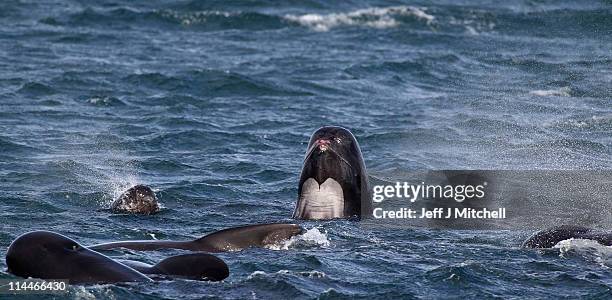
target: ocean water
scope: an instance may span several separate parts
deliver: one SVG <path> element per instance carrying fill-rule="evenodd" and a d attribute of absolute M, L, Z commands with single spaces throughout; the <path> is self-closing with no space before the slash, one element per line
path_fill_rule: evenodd
<path fill-rule="evenodd" d="M 70 236 L 85 245 L 124 239 L 192 239 L 222 228 L 255 223 L 291 221 L 302 159 L 310 134 L 323 124 L 349 127 L 359 140 L 370 176 L 392 180 L 409 170 L 442 169 L 610 170 L 612 164 L 612 2 L 608 1 L 340 1 L 250 1 L 4 0 L 0 4 L 0 257 L 14 238 L 27 231 L 46 228 Z M 518 246 L 531 232 L 437 230 L 422 228 L 364 228 L 354 221 L 302 222 L 308 233 L 277 247 L 219 254 L 230 266 L 231 277 L 218 283 L 178 280 L 139 284 L 75 286 L 57 299 L 238 299 L 541 298 L 554 297 L 608 299 L 612 296 L 612 249 L 588 242 L 570 239 L 547 251 L 525 250 Z M 152 216 L 115 215 L 106 210 L 114 197 L 137 182 L 153 186 L 164 208 Z M 180 250 L 154 252 L 114 251 L 108 255 L 153 263 Z M 1 259 L 0 279 L 12 278 Z"/>

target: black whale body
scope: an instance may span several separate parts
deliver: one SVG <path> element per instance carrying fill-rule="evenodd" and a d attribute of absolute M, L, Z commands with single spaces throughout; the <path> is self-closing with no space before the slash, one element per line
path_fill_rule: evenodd
<path fill-rule="evenodd" d="M 254 247 L 263 247 L 273 245 L 288 239 L 303 232 L 303 228 L 296 224 L 280 224 L 266 224 L 250 225 L 225 229 L 212 233 L 200 238 L 190 241 L 166 241 L 158 240 L 126 241 L 114 242 L 95 245 L 89 248 L 96 250 L 106 250 L 116 248 L 125 248 L 135 250 L 147 251 L 170 248 L 195 251 L 214 252 L 236 251 Z"/>
<path fill-rule="evenodd" d="M 612 246 L 612 233 L 595 230 L 587 227 L 575 225 L 560 225 L 537 232 L 527 239 L 522 246 L 528 248 L 551 248 L 561 241 L 574 238 L 575 239 L 584 239 L 593 240 L 603 245 L 608 246 Z"/>
<path fill-rule="evenodd" d="M 142 214 L 148 215 L 158 212 L 160 208 L 157 197 L 151 188 L 145 185 L 140 184 L 130 188 L 121 194 L 111 205 L 111 210 L 115 213 Z"/>
<path fill-rule="evenodd" d="M 306 152 L 298 186 L 298 196 L 292 218 L 312 220 L 345 219 L 358 220 L 365 216 L 369 216 L 372 204 L 370 194 L 369 182 L 363 157 L 357 140 L 349 130 L 336 126 L 328 126 L 317 129 L 311 136 Z"/>
<path fill-rule="evenodd" d="M 228 266 L 221 260 L 211 255 L 202 253 L 171 257 L 165 259 L 153 266 L 135 262 L 122 263 L 102 254 L 82 246 L 74 240 L 57 233 L 46 231 L 34 231 L 23 234 L 13 241 L 9 247 L 6 256 L 6 262 L 9 273 L 26 278 L 53 279 L 67 279 L 70 283 L 79 284 L 113 283 L 120 282 L 149 281 L 153 280 L 144 274 L 152 274 L 183 277 L 201 280 L 222 280 L 229 275 Z M 138 265 L 137 270 L 128 264 Z"/>

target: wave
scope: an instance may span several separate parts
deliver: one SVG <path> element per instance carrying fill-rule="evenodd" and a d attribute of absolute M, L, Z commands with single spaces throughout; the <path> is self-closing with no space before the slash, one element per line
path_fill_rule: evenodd
<path fill-rule="evenodd" d="M 574 132 L 577 129 L 585 130 L 593 132 L 603 132 L 612 131 L 612 113 L 607 115 L 596 115 L 580 117 L 571 118 L 563 121 L 547 124 L 547 127 L 554 127 L 562 129 L 570 132 Z"/>
<path fill-rule="evenodd" d="M 123 78 L 126 82 L 133 84 L 137 89 L 164 90 L 193 95 L 200 95 L 208 97 L 239 96 L 269 95 L 273 96 L 294 95 L 300 95 L 305 93 L 277 84 L 276 82 L 270 82 L 256 77 L 252 77 L 235 72 L 209 69 L 203 70 L 196 70 L 185 72 L 179 74 L 145 73 L 136 73 L 128 75 Z"/>
<path fill-rule="evenodd" d="M 553 247 L 560 250 L 560 257 L 566 257 L 574 253 L 584 257 L 589 260 L 593 260 L 603 267 L 608 268 L 612 265 L 612 246 L 606 246 L 592 240 L 576 239 L 563 240 Z"/>
<path fill-rule="evenodd" d="M 538 90 L 530 91 L 529 94 L 537 96 L 541 96 L 544 97 L 549 96 L 570 97 L 572 91 L 570 87 L 561 87 L 557 89 L 543 90 Z"/>
<path fill-rule="evenodd" d="M 298 15 L 288 14 L 283 17 L 287 20 L 308 27 L 316 31 L 328 31 L 333 28 L 341 26 L 361 26 L 382 29 L 386 28 L 397 27 L 400 23 L 399 17 L 412 17 L 424 22 L 429 25 L 435 20 L 434 16 L 426 13 L 424 9 L 408 6 L 394 6 L 392 7 L 380 8 L 376 7 L 372 8 L 361 9 L 346 13 L 333 13 L 324 15 L 320 14 L 310 14 Z"/>
<path fill-rule="evenodd" d="M 0 155 L 6 155 L 15 153 L 19 153 L 23 151 L 29 151 L 34 150 L 34 148 L 18 143 L 12 141 L 7 137 L 0 136 Z"/>
<path fill-rule="evenodd" d="M 518 7 L 507 9 L 499 5 L 485 9 L 472 6 L 430 4 L 426 7 L 403 5 L 383 7 L 370 7 L 342 12 L 337 10 L 344 6 L 317 2 L 303 3 L 276 3 L 265 1 L 247 1 L 229 4 L 222 1 L 192 1 L 173 5 L 167 5 L 104 7 L 94 6 L 67 11 L 56 10 L 54 14 L 37 17 L 40 23 L 53 26 L 92 27 L 123 30 L 133 27 L 160 28 L 181 30 L 190 28 L 207 31 L 236 29 L 241 30 L 272 30 L 295 26 L 303 26 L 322 33 L 338 27 L 365 27 L 383 29 L 397 27 L 408 23 L 426 26 L 437 34 L 449 33 L 455 36 L 474 36 L 491 33 L 498 35 L 519 37 L 526 36 L 544 37 L 561 36 L 583 37 L 587 36 L 599 39 L 600 33 L 609 31 L 610 23 L 610 9 L 606 7 L 568 7 L 560 6 L 544 7 L 537 5 L 528 10 Z M 63 42 L 80 43 L 97 41 L 100 31 L 91 33 L 73 33 L 59 39 Z M 110 39 L 114 37 L 102 34 L 99 38 Z"/>
<path fill-rule="evenodd" d="M 411 6 L 392 6 L 390 7 L 371 7 L 343 13 L 318 14 L 314 13 L 277 15 L 251 11 L 233 11 L 213 10 L 187 11 L 171 9 L 160 9 L 150 10 L 125 7 L 110 9 L 93 8 L 89 7 L 73 13 L 46 17 L 40 20 L 41 23 L 54 26 L 103 26 L 109 28 L 120 28 L 125 25 L 146 25 L 191 27 L 208 30 L 239 29 L 252 30 L 263 30 L 283 28 L 293 24 L 308 27 L 316 31 L 327 31 L 333 28 L 343 26 L 361 26 L 381 29 L 395 27 L 405 22 L 418 21 L 428 25 L 432 24 L 436 18 L 432 15 L 427 13 L 425 9 Z"/>
<path fill-rule="evenodd" d="M 346 74 L 359 78 L 367 78 L 373 75 L 378 76 L 381 74 L 389 74 L 392 79 L 391 86 L 395 87 L 397 83 L 415 85 L 415 88 L 434 86 L 438 87 L 443 86 L 442 82 L 447 83 L 452 86 L 449 89 L 457 85 L 462 86 L 466 81 L 463 75 L 458 71 L 459 67 L 455 67 L 463 64 L 463 57 L 452 54 L 432 54 L 421 57 L 404 60 L 387 60 L 380 62 L 371 62 L 357 63 L 350 66 L 343 70 Z"/>
<path fill-rule="evenodd" d="M 41 83 L 31 81 L 33 82 L 28 82 L 23 85 L 17 92 L 23 95 L 34 97 L 38 97 L 56 94 L 58 91 L 55 90 L 55 89 L 48 85 Z"/>
<path fill-rule="evenodd" d="M 283 242 L 279 244 L 268 246 L 269 249 L 276 250 L 285 250 L 297 248 L 325 247 L 330 247 L 330 240 L 329 240 L 326 232 L 321 232 L 318 228 L 314 227 L 299 235 L 293 237 L 288 240 Z"/>
<path fill-rule="evenodd" d="M 274 273 L 267 273 L 263 271 L 255 271 L 248 276 L 247 279 L 248 280 L 252 279 L 256 277 L 279 275 L 299 276 L 303 277 L 312 278 L 323 278 L 327 276 L 324 272 L 319 271 L 315 270 L 309 271 L 300 271 L 302 272 L 297 271 L 285 270 L 280 270 Z"/>
<path fill-rule="evenodd" d="M 253 12 L 237 12 L 215 11 L 181 12 L 172 10 L 164 10 L 155 12 L 158 16 L 167 21 L 185 26 L 206 26 L 209 30 L 224 29 L 247 29 L 251 30 L 272 29 L 284 27 L 281 19 L 276 16 Z"/>
<path fill-rule="evenodd" d="M 73 13 L 42 18 L 41 23 L 54 26 L 100 26 L 106 28 L 122 29 L 126 26 L 159 26 L 165 28 L 195 28 L 207 30 L 239 29 L 252 30 L 271 29 L 285 27 L 285 21 L 278 16 L 255 12 L 231 12 L 214 10 L 196 11 L 181 11 L 169 9 L 142 10 L 125 7 L 110 9 L 103 9 L 89 7 Z"/>
<path fill-rule="evenodd" d="M 122 101 L 115 97 L 109 96 L 92 96 L 86 100 L 87 104 L 89 104 L 93 106 L 100 106 L 104 107 L 113 106 L 125 106 L 126 104 Z"/>
<path fill-rule="evenodd" d="M 471 281 L 480 281 L 486 284 L 492 284 L 492 283 L 486 274 L 494 271 L 487 268 L 482 264 L 478 262 L 470 260 L 467 260 L 462 262 L 453 264 L 439 266 L 425 272 L 426 278 L 436 282 L 451 282 L 455 284 L 465 284 Z"/>
<path fill-rule="evenodd" d="M 234 10 L 257 9 L 264 9 L 272 7 L 276 9 L 293 9 L 297 8 L 310 9 L 315 9 L 328 8 L 336 6 L 336 3 L 317 0 L 290 0 L 286 1 L 266 0 L 234 0 L 230 1 L 222 0 L 209 0 L 205 1 L 197 0 L 189 0 L 185 1 L 169 1 L 174 2 L 166 7 L 169 8 L 180 11 L 191 11 L 214 10 L 229 9 Z"/>

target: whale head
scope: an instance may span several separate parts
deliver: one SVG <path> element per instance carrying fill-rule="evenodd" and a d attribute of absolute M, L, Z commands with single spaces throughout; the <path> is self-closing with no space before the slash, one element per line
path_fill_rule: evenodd
<path fill-rule="evenodd" d="M 362 214 L 366 212 L 371 206 L 369 194 L 369 185 L 365 165 L 358 142 L 350 131 L 344 128 L 336 126 L 325 126 L 312 133 L 305 156 L 298 188 L 298 197 L 293 217 L 297 219 L 313 219 L 318 220 L 342 218 L 351 219 L 360 219 Z"/>
<path fill-rule="evenodd" d="M 8 267 L 8 272 L 24 278 L 57 279 L 69 280 L 70 283 L 97 283 L 135 281 L 146 281 L 151 280 L 140 273 L 101 254 L 82 246 L 73 240 L 63 235 L 47 231 L 34 231 L 22 235 L 12 242 L 6 254 L 6 263 Z"/>
<path fill-rule="evenodd" d="M 137 185 L 127 190 L 116 199 L 111 206 L 111 210 L 115 212 L 121 213 L 144 214 L 152 214 L 159 211 L 159 205 L 155 194 L 150 187 L 143 185 Z"/>

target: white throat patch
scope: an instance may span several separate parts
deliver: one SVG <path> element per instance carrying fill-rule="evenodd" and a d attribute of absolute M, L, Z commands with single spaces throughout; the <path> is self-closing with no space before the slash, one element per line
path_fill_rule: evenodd
<path fill-rule="evenodd" d="M 319 185 L 317 181 L 313 178 L 309 178 L 303 182 L 300 198 L 296 210 L 296 216 L 300 218 L 311 219 L 321 219 L 342 218 L 344 213 L 344 201 L 343 190 L 340 184 L 332 178 L 328 178 L 323 184 Z"/>

